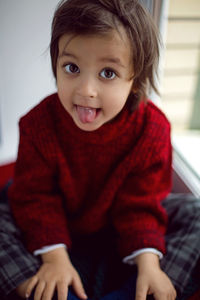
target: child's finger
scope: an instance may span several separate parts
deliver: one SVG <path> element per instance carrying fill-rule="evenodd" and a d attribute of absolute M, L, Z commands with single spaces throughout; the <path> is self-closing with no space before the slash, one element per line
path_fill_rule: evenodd
<path fill-rule="evenodd" d="M 39 281 L 39 282 L 36 287 L 34 295 L 34 300 L 41 300 L 43 295 L 43 293 L 45 289 L 46 284 L 45 281 Z"/>
<path fill-rule="evenodd" d="M 51 300 L 53 297 L 53 295 L 55 291 L 55 283 L 50 283 L 52 284 L 47 284 L 44 291 L 43 296 L 43 298 L 41 299 L 47 300 Z"/>
<path fill-rule="evenodd" d="M 57 288 L 58 300 L 65 300 L 67 299 L 68 291 L 68 286 L 66 282 L 64 281 L 61 282 L 61 281 L 57 283 Z"/>
<path fill-rule="evenodd" d="M 78 273 L 75 273 L 72 283 L 73 288 L 78 297 L 82 299 L 86 299 L 88 298 L 83 287 L 83 285 L 79 276 Z"/>
<path fill-rule="evenodd" d="M 38 278 L 37 276 L 33 276 L 30 281 L 27 287 L 26 291 L 25 298 L 29 298 L 32 292 L 32 291 L 38 282 Z"/>

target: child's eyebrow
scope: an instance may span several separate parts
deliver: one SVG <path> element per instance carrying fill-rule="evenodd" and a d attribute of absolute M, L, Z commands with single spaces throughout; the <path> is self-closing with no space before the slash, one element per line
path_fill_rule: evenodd
<path fill-rule="evenodd" d="M 59 60 L 61 57 L 67 56 L 70 57 L 77 59 L 76 55 L 69 53 L 64 50 L 59 56 Z"/>
<path fill-rule="evenodd" d="M 113 63 L 119 65 L 121 67 L 126 68 L 122 63 L 120 59 L 117 57 L 103 57 L 98 61 L 108 63 Z M 65 56 L 70 57 L 76 59 L 77 59 L 79 58 L 75 55 L 71 53 L 67 52 L 64 49 L 63 52 L 59 55 L 59 59 Z"/>
<path fill-rule="evenodd" d="M 108 62 L 113 63 L 119 65 L 121 67 L 126 68 L 122 63 L 120 59 L 117 57 L 103 57 L 105 58 L 101 58 L 100 61 L 103 62 L 108 63 L 106 62 L 110 63 Z"/>

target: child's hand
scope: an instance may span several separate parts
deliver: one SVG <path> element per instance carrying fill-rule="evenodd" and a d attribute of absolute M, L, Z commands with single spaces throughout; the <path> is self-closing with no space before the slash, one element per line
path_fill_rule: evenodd
<path fill-rule="evenodd" d="M 140 255 L 136 258 L 136 262 L 138 267 L 138 274 L 136 286 L 136 295 L 135 300 L 146 300 L 146 296 L 152 294 L 156 300 L 172 300 L 176 299 L 176 291 L 167 275 L 160 269 L 159 262 L 157 255 L 150 253 L 145 253 Z"/>
<path fill-rule="evenodd" d="M 67 300 L 68 288 L 71 284 L 77 296 L 82 299 L 87 299 L 81 280 L 77 272 L 71 263 L 66 251 L 63 247 L 49 252 L 42 255 L 43 263 L 36 275 L 32 277 L 28 284 L 26 291 L 26 297 L 30 296 L 31 292 L 35 287 L 34 300 L 51 300 L 56 289 L 57 290 L 58 300 Z"/>

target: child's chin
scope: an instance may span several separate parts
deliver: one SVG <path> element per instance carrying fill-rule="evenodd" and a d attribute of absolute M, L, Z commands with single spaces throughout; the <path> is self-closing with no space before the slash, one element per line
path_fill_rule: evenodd
<path fill-rule="evenodd" d="M 76 124 L 81 130 L 91 132 L 96 130 L 101 127 L 100 123 L 99 125 L 92 123 L 86 123 L 76 122 Z"/>

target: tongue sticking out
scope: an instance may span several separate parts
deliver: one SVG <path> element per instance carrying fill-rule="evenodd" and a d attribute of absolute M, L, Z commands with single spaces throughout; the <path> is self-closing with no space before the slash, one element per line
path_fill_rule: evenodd
<path fill-rule="evenodd" d="M 93 108 L 78 106 L 77 107 L 77 111 L 79 118 L 82 123 L 90 123 L 94 121 L 97 115 L 97 109 Z"/>

